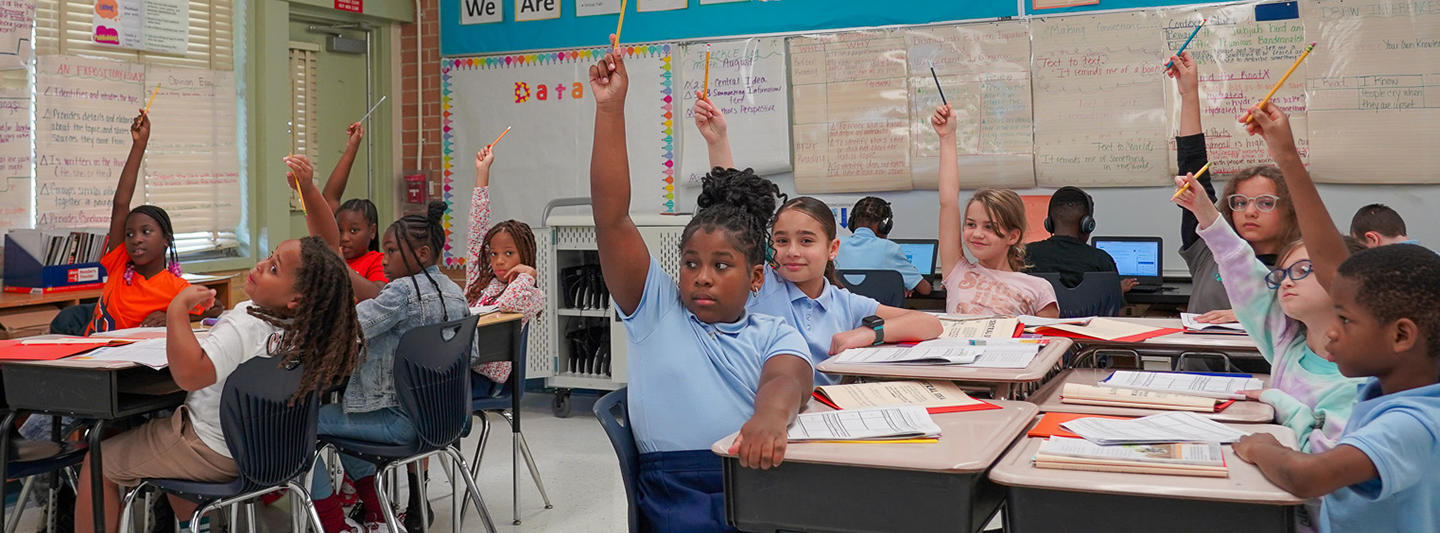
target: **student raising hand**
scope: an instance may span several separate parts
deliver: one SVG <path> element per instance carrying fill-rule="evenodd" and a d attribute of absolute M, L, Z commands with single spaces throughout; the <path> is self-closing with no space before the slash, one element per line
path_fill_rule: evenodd
<path fill-rule="evenodd" d="M 144 143 L 148 143 L 151 130 L 151 123 L 148 114 L 145 110 L 141 109 L 138 116 L 132 122 L 131 130 L 132 136 L 132 141 L 138 144 Z"/>
<path fill-rule="evenodd" d="M 955 135 L 958 123 L 954 120 L 952 107 L 948 105 L 943 105 L 937 107 L 930 119 L 931 124 L 942 139 L 952 137 Z"/>
<path fill-rule="evenodd" d="M 1185 189 L 1172 199 L 1178 205 L 1194 214 L 1197 218 L 1201 229 L 1207 229 L 1219 219 L 1220 213 L 1213 203 L 1206 196 L 1202 196 L 1204 190 L 1193 173 L 1182 176 L 1178 176 L 1174 178 L 1177 189 Z"/>
<path fill-rule="evenodd" d="M 600 62 L 590 67 L 589 74 L 592 93 L 596 101 L 597 110 L 623 113 L 624 102 L 628 86 L 628 75 L 623 58 L 614 54 L 606 54 Z"/>
<path fill-rule="evenodd" d="M 1289 161 L 1299 162 L 1299 154 L 1295 144 L 1292 130 L 1288 116 L 1276 106 L 1272 104 L 1262 106 L 1252 106 L 1246 115 L 1253 117 L 1249 122 L 1245 122 L 1245 116 L 1241 116 L 1239 120 L 1243 123 L 1248 134 L 1253 136 L 1260 135 L 1265 139 L 1270 155 L 1283 170 Z"/>
<path fill-rule="evenodd" d="M 487 187 L 489 183 L 490 173 L 490 169 L 494 162 L 495 156 L 491 146 L 486 146 L 477 152 L 475 158 L 476 178 L 475 187 Z"/>
<path fill-rule="evenodd" d="M 707 143 L 710 167 L 735 168 L 728 139 L 727 123 L 723 113 L 720 108 L 707 99 L 702 99 L 697 101 L 693 109 L 695 124 Z"/>
<path fill-rule="evenodd" d="M 1178 56 L 1173 56 L 1168 60 L 1172 65 L 1166 69 L 1166 75 L 1177 81 L 1177 87 L 1181 97 L 1196 94 L 1195 89 L 1198 85 L 1198 65 L 1189 52 L 1181 52 Z"/>

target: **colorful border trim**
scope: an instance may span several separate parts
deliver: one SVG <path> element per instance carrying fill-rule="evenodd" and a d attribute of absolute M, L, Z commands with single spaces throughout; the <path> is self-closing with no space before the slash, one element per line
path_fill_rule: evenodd
<path fill-rule="evenodd" d="M 443 199 L 451 208 L 447 209 L 443 222 L 448 236 L 452 228 L 453 204 L 454 140 L 452 117 L 453 100 L 451 82 L 453 71 L 502 69 L 529 66 L 587 62 L 601 57 L 610 49 L 602 47 L 596 48 L 529 54 L 449 58 L 441 60 L 441 78 Z M 660 173 L 662 181 L 660 204 L 666 213 L 675 213 L 674 178 L 674 134 L 672 45 L 666 44 L 622 47 L 621 52 L 627 57 L 662 58 L 661 84 L 660 129 L 664 136 L 663 163 Z M 445 266 L 450 267 L 462 267 L 468 258 L 456 256 L 448 237 L 445 246 Z"/>

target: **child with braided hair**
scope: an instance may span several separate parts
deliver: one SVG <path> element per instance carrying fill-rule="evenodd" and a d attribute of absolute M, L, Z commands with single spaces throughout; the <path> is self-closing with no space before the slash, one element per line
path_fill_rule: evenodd
<path fill-rule="evenodd" d="M 294 397 L 335 386 L 352 373 L 364 342 L 353 304 L 348 267 L 319 237 L 283 241 L 269 257 L 257 263 L 246 278 L 244 289 L 250 300 L 223 314 L 204 340 L 197 339 L 189 323 L 190 309 L 213 303 L 215 291 L 200 286 L 188 287 L 175 297 L 166 312 L 168 366 L 176 384 L 189 392 L 184 405 L 168 418 L 154 420 L 103 442 L 105 483 L 100 487 L 91 487 L 88 460 L 82 469 L 75 516 L 90 516 L 91 490 L 105 490 L 106 531 L 116 531 L 120 514 L 120 486 L 136 486 L 141 479 L 166 478 L 222 483 L 239 475 L 221 427 L 220 404 L 227 376 L 243 363 L 254 357 L 274 357 L 278 365 L 303 364 L 303 380 Z M 194 504 L 171 495 L 170 503 L 180 517 L 190 517 L 196 509 Z M 76 531 L 93 533 L 91 520 L 76 520 Z"/>
<path fill-rule="evenodd" d="M 464 292 L 438 268 L 446 234 L 441 221 L 447 208 L 443 201 L 431 201 L 425 215 L 410 214 L 392 223 L 381 237 L 385 274 L 390 280 L 374 298 L 361 300 L 355 307 L 367 346 L 365 357 L 351 375 L 341 403 L 322 406 L 319 417 L 318 434 L 390 444 L 408 444 L 418 438 L 414 424 L 400 410 L 393 377 L 394 360 L 401 336 L 411 329 L 470 316 Z M 340 495 L 334 492 L 322 461 L 317 462 L 311 493 L 326 533 L 381 530 L 387 527 L 377 492 L 374 464 L 342 454 L 343 468 L 354 482 L 363 510 L 364 526 L 345 518 Z M 310 204 L 306 220 L 311 233 L 324 239 L 332 251 L 339 252 L 338 228 L 326 202 L 317 201 Z M 322 197 L 312 179 L 313 167 L 303 155 L 285 159 L 293 172 L 289 180 L 304 199 Z"/>
<path fill-rule="evenodd" d="M 537 259 L 535 238 L 529 225 L 515 220 L 507 220 L 490 227 L 490 168 L 494 161 L 493 148 L 487 146 L 476 154 L 476 180 L 472 199 L 470 232 L 468 241 L 469 259 L 466 264 L 466 300 L 473 306 L 497 306 L 501 312 L 522 314 L 526 323 L 534 319 L 545 306 L 545 294 L 538 286 L 535 267 Z M 511 361 L 500 361 L 480 365 L 474 368 L 478 376 L 488 379 L 475 381 L 475 394 L 480 397 L 492 397 L 499 394 L 511 371 Z"/>

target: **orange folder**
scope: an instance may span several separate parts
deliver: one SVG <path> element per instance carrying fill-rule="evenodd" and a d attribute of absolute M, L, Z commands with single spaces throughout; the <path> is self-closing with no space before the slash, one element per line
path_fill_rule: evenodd
<path fill-rule="evenodd" d="M 1133 419 L 1133 417 L 1095 415 L 1071 413 L 1050 412 L 1044 414 L 1032 429 L 1026 433 L 1028 437 L 1046 438 L 1051 437 L 1060 437 L 1081 438 L 1080 436 L 1062 428 L 1060 424 L 1073 420 L 1083 418 L 1098 418 L 1124 420 Z"/>

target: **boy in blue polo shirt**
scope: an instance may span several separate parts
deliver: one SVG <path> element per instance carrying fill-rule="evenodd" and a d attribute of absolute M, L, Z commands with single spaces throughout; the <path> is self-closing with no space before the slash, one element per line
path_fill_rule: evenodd
<path fill-rule="evenodd" d="M 847 225 L 852 235 L 841 239 L 841 245 L 835 260 L 836 268 L 842 270 L 894 270 L 901 274 L 907 291 L 924 295 L 930 294 L 932 286 L 924 277 L 928 272 L 920 272 L 907 258 L 898 244 L 887 239 L 893 229 L 894 221 L 893 211 L 889 203 L 879 197 L 866 197 L 857 202 L 852 209 Z"/>

